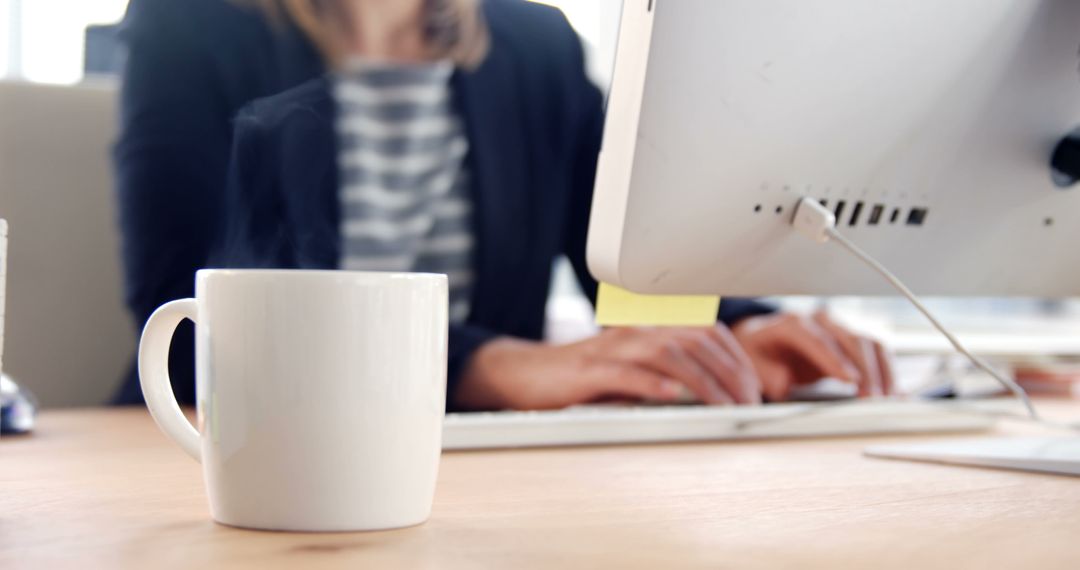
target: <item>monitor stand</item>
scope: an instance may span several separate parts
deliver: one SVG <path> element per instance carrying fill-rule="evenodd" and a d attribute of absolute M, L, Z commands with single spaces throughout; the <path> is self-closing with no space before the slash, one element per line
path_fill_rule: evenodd
<path fill-rule="evenodd" d="M 979 438 L 912 444 L 872 446 L 865 449 L 864 454 L 873 457 L 909 460 L 959 465 L 977 466 L 1080 476 L 1080 437 L 1003 437 L 999 438 Z"/>

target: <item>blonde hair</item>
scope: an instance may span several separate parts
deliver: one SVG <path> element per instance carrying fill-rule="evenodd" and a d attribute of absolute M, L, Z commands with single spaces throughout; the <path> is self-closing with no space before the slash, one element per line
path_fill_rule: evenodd
<path fill-rule="evenodd" d="M 490 44 L 488 28 L 479 8 L 479 0 L 422 0 L 424 16 L 423 33 L 428 55 L 434 59 L 447 59 L 462 67 L 473 68 L 479 65 L 486 55 Z M 298 27 L 317 48 L 327 61 L 334 64 L 342 62 L 347 55 L 334 33 L 336 24 L 332 18 L 336 0 L 234 0 L 238 3 L 255 6 L 262 10 L 268 19 L 276 25 L 282 24 L 286 18 Z"/>

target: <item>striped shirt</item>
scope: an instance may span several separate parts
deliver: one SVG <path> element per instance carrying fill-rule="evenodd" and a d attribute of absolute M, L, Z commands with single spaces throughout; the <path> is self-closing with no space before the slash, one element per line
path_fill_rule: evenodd
<path fill-rule="evenodd" d="M 473 236 L 467 174 L 464 161 L 468 144 L 461 121 L 452 104 L 449 79 L 453 69 L 450 64 L 398 65 L 355 63 L 337 76 L 333 88 L 338 110 L 338 122 L 342 250 L 340 264 L 341 269 L 369 271 L 405 271 L 443 273 L 448 276 L 451 322 L 463 322 L 468 316 L 472 279 Z"/>

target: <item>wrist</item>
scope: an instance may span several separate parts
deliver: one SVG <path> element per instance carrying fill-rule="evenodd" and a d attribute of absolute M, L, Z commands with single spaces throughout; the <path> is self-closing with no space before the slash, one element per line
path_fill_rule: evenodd
<path fill-rule="evenodd" d="M 505 386 L 516 361 L 520 361 L 525 354 L 535 347 L 538 343 L 507 337 L 498 337 L 481 345 L 475 350 L 462 371 L 458 384 L 452 396 L 451 402 L 455 408 L 470 410 L 503 409 L 513 407 L 514 394 Z"/>

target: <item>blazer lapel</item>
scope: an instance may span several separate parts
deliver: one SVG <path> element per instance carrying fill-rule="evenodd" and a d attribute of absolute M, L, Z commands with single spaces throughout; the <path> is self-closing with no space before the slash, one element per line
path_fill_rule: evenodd
<path fill-rule="evenodd" d="M 273 165 L 284 179 L 282 186 L 286 192 L 283 198 L 289 205 L 286 209 L 290 226 L 285 232 L 290 236 L 294 259 L 293 263 L 303 268 L 329 269 L 338 267 L 341 249 L 340 226 L 339 183 L 337 159 L 338 147 L 335 128 L 336 106 L 331 93 L 331 84 L 328 78 L 320 78 L 317 86 L 306 93 L 302 103 L 310 112 L 293 121 L 280 144 L 285 148 L 280 164 Z"/>
<path fill-rule="evenodd" d="M 525 131 L 522 113 L 524 103 L 513 64 L 506 50 L 493 49 L 480 67 L 472 72 L 457 72 L 452 80 L 457 103 L 464 122 L 470 146 L 469 158 L 466 162 L 472 182 L 476 241 L 472 320 L 488 322 L 504 313 L 525 273 L 529 233 L 528 199 L 529 165 L 525 142 L 522 138 Z"/>

